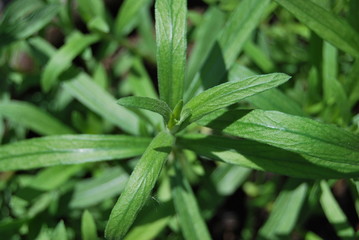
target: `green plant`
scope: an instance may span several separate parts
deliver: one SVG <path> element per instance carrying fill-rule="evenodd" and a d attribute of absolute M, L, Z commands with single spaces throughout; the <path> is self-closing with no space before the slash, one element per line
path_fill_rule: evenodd
<path fill-rule="evenodd" d="M 267 221 L 256 234 L 262 239 L 277 239 L 289 236 L 300 218 L 305 218 L 302 209 L 305 204 L 313 209 L 320 203 L 326 216 L 340 237 L 351 238 L 356 234 L 330 191 L 331 182 L 326 179 L 348 179 L 353 193 L 357 194 L 359 167 L 358 115 L 354 116 L 355 106 L 359 100 L 357 79 L 359 50 L 359 28 L 343 21 L 329 10 L 331 4 L 321 6 L 311 1 L 275 0 L 214 1 L 202 18 L 199 13 L 191 12 L 195 43 L 187 62 L 188 9 L 186 0 L 157 0 L 155 4 L 155 22 L 156 40 L 152 39 L 149 11 L 150 1 L 124 1 L 115 20 L 111 18 L 101 0 L 77 1 L 79 14 L 89 33 L 77 32 L 71 17 L 69 5 L 51 2 L 17 0 L 2 15 L 0 30 L 0 46 L 4 47 L 1 70 L 10 81 L 5 81 L 0 104 L 0 115 L 11 124 L 0 126 L 13 134 L 4 135 L 5 145 L 0 147 L 0 168 L 4 194 L 1 201 L 4 219 L 0 224 L 0 232 L 12 239 L 19 239 L 21 235 L 41 239 L 51 235 L 58 240 L 79 237 L 75 230 L 65 233 L 68 222 L 60 221 L 54 228 L 37 223 L 50 216 L 70 220 L 82 218 L 82 239 L 97 239 L 97 227 L 103 231 L 106 239 L 153 239 L 168 225 L 176 235 L 172 238 L 199 239 L 212 239 L 205 220 L 212 218 L 221 204 L 243 184 L 253 169 L 288 176 Z M 287 30 L 297 31 L 310 40 L 312 45 L 322 47 L 323 57 L 318 58 L 316 51 L 311 53 L 310 73 L 304 77 L 309 89 L 304 97 L 300 88 L 285 73 L 267 73 L 279 69 L 264 52 L 265 46 L 258 47 L 252 36 L 259 24 L 281 5 L 308 27 L 297 22 L 281 8 L 278 15 L 290 23 L 267 34 L 281 34 Z M 116 102 L 106 89 L 112 86 L 101 60 L 116 53 L 119 45 L 128 49 L 112 72 L 113 77 L 127 77 L 126 83 L 120 86 L 120 95 L 135 95 L 121 98 Z M 66 43 L 57 50 L 36 33 L 47 25 L 57 15 L 56 24 L 66 33 Z M 33 71 L 16 70 L 16 46 L 37 59 Z M 17 83 L 17 93 L 28 92 L 31 86 L 41 86 L 42 94 L 38 101 L 35 94 L 29 100 L 19 101 L 11 100 L 11 85 Z M 157 67 L 159 98 L 142 62 L 153 62 L 155 58 Z M 348 58 L 342 68 L 352 74 L 347 82 L 335 78 L 339 75 L 337 67 L 338 49 L 342 50 L 341 57 Z M 264 74 L 257 74 L 237 61 L 242 49 Z M 274 188 L 268 183 L 258 185 L 247 182 L 242 188 L 250 196 L 260 196 L 261 187 Z M 143 46 L 134 46 L 127 36 L 136 26 Z M 48 136 L 17 141 L 25 136 L 25 129 Z M 249 240 L 254 234 L 249 226 L 241 236 Z M 123 163 L 92 163 L 101 161 L 132 159 Z M 92 209 L 92 211 L 68 213 L 71 208 Z M 351 1 L 348 17 L 352 16 L 351 9 L 359 9 L 355 1 Z M 83 69 L 72 63 L 77 56 L 81 58 Z M 284 58 L 278 45 L 276 50 L 279 63 Z M 341 11 L 348 8 L 344 0 L 336 7 Z M 315 239 L 316 235 L 308 231 L 305 239 Z M 75 98 L 83 104 L 73 106 L 69 103 Z M 15 63 L 10 67 L 4 63 L 11 58 Z M 121 193 L 115 205 L 111 197 Z M 91 180 L 78 180 L 87 174 L 91 176 Z M 50 115 L 41 109 L 49 109 L 56 117 Z M 214 160 L 213 165 L 206 165 L 205 160 Z M 37 176 L 31 176 L 20 170 L 30 171 Z M 50 167 L 39 172 L 30 169 Z M 71 122 L 65 118 L 64 113 L 72 116 Z M 323 121 L 310 119 L 310 115 L 318 117 Z M 300 65 L 294 56 L 292 65 Z M 309 30 L 317 33 L 308 37 Z M 282 90 L 275 88 L 285 83 Z M 89 47 L 96 43 L 99 49 Z M 196 192 L 191 186 L 200 186 Z M 275 191 L 269 189 L 272 199 Z M 22 190 L 15 195 L 17 186 Z M 288 47 L 295 48 L 296 41 Z M 104 184 L 113 181 L 116 185 Z M 200 24 L 194 24 L 199 17 Z"/>

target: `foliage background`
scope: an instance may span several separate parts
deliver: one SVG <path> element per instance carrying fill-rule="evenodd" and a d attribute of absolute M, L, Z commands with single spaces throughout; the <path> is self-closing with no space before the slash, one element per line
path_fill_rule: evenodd
<path fill-rule="evenodd" d="M 2 3 L 0 34 L 0 136 L 2 145 L 43 136 L 67 134 L 130 134 L 142 136 L 136 146 L 139 154 L 143 152 L 149 140 L 159 128 L 157 116 L 143 111 L 134 113 L 116 104 L 114 100 L 128 95 L 157 97 L 156 45 L 153 2 L 144 0 L 132 1 L 61 1 L 20 0 Z M 228 43 L 243 41 L 240 51 L 233 57 L 235 64 L 228 73 L 228 78 L 240 78 L 257 73 L 284 72 L 294 77 L 279 88 L 283 94 L 261 98 L 250 97 L 236 105 L 242 108 L 274 109 L 295 115 L 309 117 L 328 124 L 333 124 L 359 135 L 359 64 L 357 60 L 359 49 L 359 23 L 358 19 L 359 5 L 357 0 L 311 1 L 334 16 L 334 20 L 326 15 L 311 17 L 309 8 L 304 16 L 288 11 L 282 0 L 256 2 L 267 3 L 255 29 L 247 33 L 243 30 L 239 36 Z M 353 239 L 358 225 L 358 185 L 355 179 L 325 180 L 308 180 L 212 162 L 186 151 L 187 164 L 184 172 L 193 189 L 202 214 L 214 239 Z M 5 171 L 0 173 L 0 235 L 8 239 L 91 239 L 102 238 L 111 210 L 124 187 L 138 159 L 130 154 L 123 160 L 58 166 L 22 171 Z M 187 42 L 187 79 L 192 79 L 208 55 L 210 49 L 222 28 L 237 5 L 244 1 L 224 0 L 188 1 Z M 128 234 L 126 239 L 183 239 L 172 205 L 168 178 L 164 172 L 146 205 Z M 94 139 L 83 144 L 106 144 L 106 148 L 114 156 L 124 156 L 115 143 L 122 140 L 116 138 L 105 142 Z M 218 69 L 205 72 L 205 77 L 218 72 L 226 62 L 221 51 L 215 55 Z M 243 13 L 250 19 L 255 9 L 244 9 Z M 76 150 L 77 141 L 64 139 Z M 206 128 L 194 129 L 204 134 L 210 130 Z M 330 24 L 326 26 L 316 26 L 317 21 Z M 146 122 L 147 118 L 154 119 L 149 128 Z M 56 145 L 55 137 L 48 149 Z M 337 25 L 337 17 L 343 25 Z M 139 113 L 143 118 L 133 117 Z"/>

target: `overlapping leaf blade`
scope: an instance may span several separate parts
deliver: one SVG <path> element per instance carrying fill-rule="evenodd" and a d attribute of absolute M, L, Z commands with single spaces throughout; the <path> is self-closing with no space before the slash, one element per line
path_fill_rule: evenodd
<path fill-rule="evenodd" d="M 254 110 L 250 112 L 233 111 L 219 111 L 201 122 L 209 127 L 225 132 L 225 133 L 250 139 L 257 141 L 300 154 L 308 160 L 308 167 L 303 166 L 307 172 L 309 169 L 310 165 L 316 165 L 332 171 L 327 174 L 322 169 L 321 173 L 328 178 L 333 178 L 338 177 L 338 174 L 333 175 L 333 171 L 339 173 L 343 177 L 359 176 L 359 136 L 353 134 L 347 131 L 334 126 L 322 123 L 306 118 L 294 116 L 274 111 Z"/>
<path fill-rule="evenodd" d="M 157 59 L 158 71 L 158 76 L 160 99 L 164 101 L 173 109 L 178 102 L 183 98 L 183 88 L 185 76 L 186 50 L 186 27 L 187 5 L 187 0 L 157 0 L 155 8 L 156 24 Z"/>
<path fill-rule="evenodd" d="M 305 115 L 299 104 L 280 90 L 276 88 L 272 89 L 256 94 L 245 99 L 247 101 L 256 107 L 260 109 L 267 110 L 274 110 L 282 112 L 300 116 Z M 228 81 L 238 81 L 257 74 L 255 72 L 242 65 L 235 63 L 230 70 L 228 76 Z"/>
<path fill-rule="evenodd" d="M 327 218 L 332 225 L 335 229 L 338 235 L 342 239 L 355 239 L 354 236 L 356 235 L 353 228 L 349 222 L 346 215 L 333 195 L 327 182 L 321 180 L 320 185 L 322 192 L 320 198 L 320 202 L 324 212 Z"/>
<path fill-rule="evenodd" d="M 196 121 L 216 110 L 226 107 L 239 101 L 245 98 L 275 87 L 285 82 L 290 78 L 288 75 L 280 73 L 275 73 L 271 74 L 263 75 L 258 75 L 239 80 L 239 81 L 224 83 L 213 88 L 209 89 L 190 100 L 184 107 L 184 109 L 189 109 L 192 115 L 188 121 Z"/>
<path fill-rule="evenodd" d="M 114 32 L 116 36 L 120 37 L 129 33 L 133 28 L 134 24 L 137 19 L 137 17 L 143 7 L 144 7 L 148 4 L 149 0 L 139 0 L 137 1 L 127 0 L 122 3 L 122 4 L 120 9 L 116 17 L 114 27 Z"/>
<path fill-rule="evenodd" d="M 349 176 L 340 172 L 340 169 L 331 169 L 325 166 L 323 167 L 317 164 L 310 162 L 306 159 L 298 154 L 293 153 L 288 151 L 261 143 L 253 141 L 241 139 L 241 140 L 218 136 L 209 136 L 197 134 L 190 134 L 178 139 L 178 143 L 185 148 L 195 151 L 199 155 L 209 159 L 214 160 L 258 170 L 277 173 L 288 176 L 304 178 L 337 178 Z M 350 176 L 355 176 L 355 173 Z"/>
<path fill-rule="evenodd" d="M 232 65 L 243 48 L 244 45 L 259 23 L 270 1 L 268 0 L 245 0 L 240 2 L 231 14 L 223 30 L 218 35 L 217 41 L 213 46 L 209 54 L 200 71 L 191 82 L 191 85 L 186 89 L 185 98 L 185 102 L 189 101 L 194 96 L 200 92 L 216 85 L 222 80 L 228 70 Z"/>
<path fill-rule="evenodd" d="M 191 55 L 189 56 L 187 73 L 186 77 L 185 86 L 185 91 L 191 90 L 189 88 L 191 83 L 195 76 L 199 71 L 209 54 L 215 42 L 223 27 L 225 20 L 225 13 L 220 10 L 217 7 L 213 6 L 208 9 L 204 15 L 203 23 L 196 28 L 195 45 L 191 51 Z"/>
<path fill-rule="evenodd" d="M 124 191 L 123 192 L 112 210 L 109 220 L 107 224 L 105 234 L 106 238 L 111 240 L 118 239 L 123 239 L 123 238 L 134 221 L 137 215 L 146 202 L 153 188 L 170 151 L 171 151 L 173 142 L 174 141 L 173 136 L 166 132 L 161 132 L 154 138 L 141 158 L 132 173 Z"/>
<path fill-rule="evenodd" d="M 204 178 L 200 185 L 200 188 L 197 193 L 197 198 L 198 204 L 201 208 L 201 215 L 206 219 L 211 219 L 215 215 L 217 210 L 226 199 L 226 197 L 231 195 L 244 183 L 251 172 L 251 169 L 229 164 L 221 164 L 212 172 L 208 178 Z M 208 201 L 209 198 L 212 201 Z"/>
<path fill-rule="evenodd" d="M 290 179 L 281 191 L 275 202 L 272 210 L 268 219 L 259 232 L 259 240 L 279 240 L 285 237 L 289 239 L 292 232 L 296 225 L 303 206 L 305 202 L 307 196 L 308 188 L 308 184 L 304 183 L 300 180 L 296 179 Z"/>
<path fill-rule="evenodd" d="M 280 4 L 320 36 L 338 48 L 346 52 L 351 55 L 359 57 L 359 33 L 354 30 L 350 25 L 342 20 L 337 16 L 333 14 L 321 7 L 317 4 L 311 0 L 306 1 L 288 0 L 276 0 L 276 2 Z"/>
<path fill-rule="evenodd" d="M 8 102 L 0 102 L 0 115 L 28 128 L 40 134 L 46 135 L 65 134 L 71 134 L 75 132 L 70 128 L 52 116 L 45 112 L 39 108 L 27 102 L 13 101 Z"/>
<path fill-rule="evenodd" d="M 112 167 L 107 169 L 100 174 L 90 179 L 86 179 L 77 183 L 74 190 L 69 206 L 72 208 L 86 208 L 94 206 L 109 198 L 117 196 L 122 192 L 126 184 L 129 177 L 129 174 L 119 166 Z"/>
<path fill-rule="evenodd" d="M 61 73 L 70 67 L 73 59 L 78 55 L 87 47 L 95 42 L 99 40 L 99 36 L 95 35 L 85 35 L 76 32 L 71 37 L 64 46 L 63 46 L 52 56 L 50 60 L 45 67 L 41 80 L 42 88 L 46 91 L 50 90 L 53 85 L 57 82 L 59 77 Z"/>
<path fill-rule="evenodd" d="M 90 109 L 102 116 L 105 119 L 117 126 L 121 128 L 123 131 L 134 134 L 138 134 L 139 123 L 139 119 L 134 113 L 123 107 L 116 104 L 116 100 L 108 93 L 93 82 L 87 74 L 81 74 L 70 81 L 63 84 L 63 87 L 73 96 Z"/>
<path fill-rule="evenodd" d="M 150 240 L 155 239 L 158 234 L 167 226 L 171 219 L 174 214 L 174 210 L 172 201 L 162 203 L 158 204 L 155 208 L 151 205 L 147 206 L 143 209 L 142 214 L 137 219 L 131 231 L 126 235 L 125 240 L 139 240 L 137 239 L 146 240 Z"/>
<path fill-rule="evenodd" d="M 106 135 L 61 135 L 27 140 L 7 145 L 0 147 L 0 171 L 22 170 L 50 166 L 68 164 L 75 164 L 98 161 L 121 159 L 137 156 L 143 153 L 150 141 L 148 138 L 144 138 L 120 135 L 116 136 Z"/>
<path fill-rule="evenodd" d="M 18 0 L 12 2 L 5 12 L 2 18 L 0 24 L 0 45 L 6 45 L 11 43 L 15 40 L 26 38 L 30 36 L 38 31 L 51 21 L 58 12 L 60 8 L 60 5 L 55 3 L 45 4 L 41 1 L 36 0 L 31 2 L 24 0 Z"/>
<path fill-rule="evenodd" d="M 177 161 L 175 169 L 175 176 L 171 179 L 172 191 L 173 199 L 176 211 L 178 215 L 179 220 L 182 232 L 186 240 L 206 240 L 211 239 L 209 232 L 205 223 L 200 213 L 200 210 L 194 195 L 190 186 L 187 180 L 181 171 L 183 171 L 179 168 L 179 164 Z"/>

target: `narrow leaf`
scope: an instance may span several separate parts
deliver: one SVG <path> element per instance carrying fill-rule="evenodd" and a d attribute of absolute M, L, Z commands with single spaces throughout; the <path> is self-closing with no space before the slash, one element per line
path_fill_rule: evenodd
<path fill-rule="evenodd" d="M 311 164 L 317 165 L 339 173 L 346 177 L 358 175 L 359 167 L 359 137 L 345 130 L 339 128 L 335 126 L 322 123 L 306 118 L 286 114 L 274 111 L 254 110 L 247 114 L 243 112 L 239 111 L 218 112 L 215 118 L 215 114 L 207 119 L 207 125 L 204 120 L 201 124 L 205 124 L 209 127 L 222 131 L 229 134 L 246 138 L 261 142 L 290 151 L 298 153 L 305 157 Z"/>
<path fill-rule="evenodd" d="M 65 134 L 69 134 L 74 133 L 74 131 L 50 115 L 39 108 L 27 102 L 13 101 L 8 102 L 0 102 L 0 115 L 28 128 L 40 134 L 47 135 Z"/>
<path fill-rule="evenodd" d="M 353 228 L 349 222 L 345 214 L 339 205 L 337 201 L 333 195 L 329 187 L 328 183 L 322 180 L 320 183 L 320 185 L 322 192 L 320 199 L 320 202 L 325 214 L 327 218 L 331 224 L 335 229 L 338 235 L 341 239 L 352 239 L 355 235 L 354 229 Z"/>
<path fill-rule="evenodd" d="M 183 234 L 185 239 L 190 240 L 204 240 L 211 239 L 209 232 L 205 223 L 200 213 L 200 210 L 196 201 L 196 199 L 188 182 L 185 177 L 182 173 L 177 162 L 177 166 L 175 168 L 175 176 L 171 179 L 172 191 L 173 199 L 176 211 L 177 212 L 181 228 Z"/>
<path fill-rule="evenodd" d="M 82 216 L 81 226 L 82 240 L 97 240 L 97 231 L 95 222 L 92 215 L 91 214 L 88 210 L 85 210 Z"/>
<path fill-rule="evenodd" d="M 265 110 L 274 110 L 294 115 L 303 116 L 304 114 L 302 109 L 300 105 L 288 96 L 286 95 L 280 90 L 276 88 L 271 89 L 249 97 L 244 100 L 254 105 L 257 108 Z M 235 63 L 230 70 L 228 76 L 228 81 L 238 81 L 245 78 L 256 75 L 256 73 L 244 66 L 237 63 Z"/>
<path fill-rule="evenodd" d="M 112 210 L 109 220 L 106 227 L 105 235 L 108 240 L 123 239 L 128 230 L 135 220 L 137 215 L 146 202 L 155 184 L 169 153 L 170 153 L 174 139 L 168 132 L 161 132 L 156 136 L 148 147 L 136 166 L 130 177 L 125 189 Z"/>
<path fill-rule="evenodd" d="M 185 93 L 185 102 L 189 101 L 194 96 L 200 92 L 216 85 L 224 78 L 227 72 L 235 61 L 243 48 L 244 44 L 249 38 L 261 20 L 265 12 L 270 1 L 268 0 L 242 0 L 232 12 L 223 29 L 218 35 L 218 38 L 216 42 L 213 46 L 206 60 L 201 68 L 200 72 L 198 72 Z"/>
<path fill-rule="evenodd" d="M 33 189 L 35 189 L 43 191 L 50 191 L 55 189 L 59 187 L 63 184 L 68 181 L 69 177 L 70 178 L 77 173 L 83 168 L 81 165 L 73 165 L 65 166 L 61 165 L 63 166 L 58 166 L 47 168 L 39 172 L 34 179 L 27 185 Z"/>
<path fill-rule="evenodd" d="M 6 145 L 0 147 L 0 171 L 20 170 L 43 167 L 56 165 L 75 164 L 98 161 L 121 159 L 137 156 L 143 153 L 149 143 L 149 139 L 145 138 L 120 135 L 116 136 L 106 135 L 64 135 L 60 136 L 55 136 L 32 139 Z"/>
<path fill-rule="evenodd" d="M 322 67 L 323 71 L 323 90 L 324 100 L 328 107 L 324 110 L 326 114 L 325 119 L 327 119 L 331 122 L 338 120 L 348 125 L 351 113 L 350 112 L 351 110 L 348 98 L 341 82 L 337 80 L 338 74 L 338 64 L 337 66 L 338 58 L 338 51 L 335 47 L 328 43 L 324 41 L 323 48 L 323 63 Z"/>
<path fill-rule="evenodd" d="M 57 240 L 66 240 L 68 239 L 65 225 L 62 219 L 57 225 L 52 234 L 52 238 L 50 239 Z"/>
<path fill-rule="evenodd" d="M 57 82 L 59 77 L 61 73 L 68 69 L 71 65 L 73 59 L 81 53 L 84 49 L 98 40 L 100 36 L 94 35 L 85 35 L 75 32 L 71 37 L 51 58 L 47 65 L 46 65 L 42 76 L 41 81 L 42 88 L 46 91 L 50 90 L 51 87 Z"/>
<path fill-rule="evenodd" d="M 208 114 L 214 111 L 219 109 L 224 108 L 254 94 L 273 88 L 285 82 L 290 78 L 288 75 L 280 73 L 272 73 L 274 74 L 260 75 L 252 76 L 245 79 L 234 82 L 230 82 L 222 84 L 207 90 L 199 95 L 190 100 L 184 107 L 184 109 L 189 109 L 192 114 L 189 121 L 196 121 Z"/>
<path fill-rule="evenodd" d="M 26 0 L 19 0 L 15 1 L 12 1 L 6 9 L 4 14 L 1 20 L 0 27 L 0 46 L 11 44 L 15 40 L 27 38 L 41 29 L 51 21 L 58 12 L 60 8 L 60 4 L 45 4 L 41 1 L 35 0 L 30 2 Z"/>
<path fill-rule="evenodd" d="M 189 58 L 187 74 L 185 84 L 185 89 L 188 89 L 197 72 L 198 72 L 205 61 L 213 46 L 215 42 L 223 27 L 225 19 L 225 13 L 213 6 L 208 9 L 204 14 L 203 21 L 196 29 L 194 46 L 191 50 L 191 54 Z"/>
<path fill-rule="evenodd" d="M 239 166 L 228 164 L 220 164 L 211 174 L 208 178 L 203 179 L 200 184 L 199 183 L 200 188 L 197 193 L 198 205 L 201 206 L 201 210 L 202 216 L 206 219 L 211 219 L 216 213 L 218 209 L 221 205 L 226 199 L 226 197 L 232 195 L 245 181 L 251 172 L 251 169 L 246 168 Z M 212 201 L 208 201 L 209 198 Z"/>
<path fill-rule="evenodd" d="M 304 203 L 306 199 L 308 188 L 308 184 L 296 179 L 290 179 L 286 184 L 282 190 L 274 203 L 274 206 L 272 210 L 268 219 L 264 225 L 259 231 L 259 240 L 264 240 L 268 239 L 275 240 L 280 240 L 284 238 L 289 238 L 292 232 L 295 227 L 302 209 Z"/>
<path fill-rule="evenodd" d="M 141 59 L 136 57 L 133 61 L 132 66 L 133 69 L 130 74 L 127 80 L 128 81 L 129 81 L 132 88 L 133 95 L 137 96 L 155 98 L 157 99 L 158 97 L 157 93 L 154 86 L 153 82 L 148 73 Z"/>
<path fill-rule="evenodd" d="M 141 97 L 131 96 L 132 97 L 127 97 L 119 99 L 117 103 L 125 107 L 129 107 L 145 109 L 160 114 L 164 119 L 164 120 L 166 124 L 169 120 L 170 116 L 172 112 L 167 103 L 157 99 L 145 97 Z"/>
<path fill-rule="evenodd" d="M 121 128 L 123 131 L 134 134 L 138 134 L 139 122 L 139 118 L 132 112 L 117 104 L 115 99 L 108 93 L 92 81 L 91 81 L 90 77 L 84 74 L 81 74 L 72 80 L 63 84 L 63 87 L 74 97 L 90 109 L 97 113 L 105 119 L 117 126 Z"/>
<path fill-rule="evenodd" d="M 187 5 L 187 0 L 157 0 L 155 8 L 156 26 L 157 58 L 160 99 L 164 101 L 173 109 L 176 104 L 183 98 L 183 89 L 185 74 L 186 52 L 186 27 Z"/>
<path fill-rule="evenodd" d="M 128 180 L 129 176 L 125 170 L 118 166 L 104 170 L 104 172 L 98 175 L 91 179 L 86 179 L 81 181 L 76 184 L 69 206 L 72 208 L 86 208 L 91 207 L 102 202 L 107 199 L 118 196 L 123 190 Z"/>
<path fill-rule="evenodd" d="M 100 0 L 79 0 L 77 1 L 78 7 L 78 11 L 81 17 L 87 22 L 96 17 L 99 17 L 104 18 L 105 16 L 105 9 L 104 2 Z"/>
<path fill-rule="evenodd" d="M 147 0 L 139 0 L 135 1 L 129 0 L 125 0 L 122 4 L 120 9 L 116 17 L 114 27 L 115 35 L 119 37 L 120 37 L 129 33 L 133 28 L 134 24 L 137 19 L 137 17 L 143 7 L 144 7 L 151 1 Z"/>
<path fill-rule="evenodd" d="M 170 202 L 161 203 L 155 206 L 156 207 L 151 206 L 147 206 L 143 210 L 141 215 L 137 219 L 133 228 L 130 232 L 126 235 L 125 240 L 139 240 L 137 239 L 146 240 L 150 240 L 155 239 L 158 234 L 167 226 L 174 213 L 173 205 L 172 201 L 168 201 Z"/>
<path fill-rule="evenodd" d="M 338 48 L 351 55 L 355 56 L 359 56 L 359 33 L 354 30 L 349 24 L 345 22 L 337 16 L 328 11 L 317 4 L 311 0 L 304 1 L 292 0 L 274 0 L 281 5 L 293 14 L 297 18 L 311 29 L 321 37 L 329 42 Z"/>
<path fill-rule="evenodd" d="M 253 61 L 264 73 L 271 72 L 275 69 L 275 66 L 272 61 L 256 44 L 251 41 L 247 41 L 247 42 L 244 46 L 244 53 L 253 60 Z"/>
<path fill-rule="evenodd" d="M 226 137 L 190 134 L 178 139 L 177 143 L 184 148 L 192 150 L 201 156 L 209 159 L 223 162 L 257 170 L 272 172 L 288 176 L 313 179 L 332 178 L 339 178 L 347 176 L 341 172 L 340 169 L 331 169 L 326 166 L 322 166 L 314 162 L 311 162 L 299 155 L 285 150 L 257 142 L 243 139 L 234 139 Z"/>

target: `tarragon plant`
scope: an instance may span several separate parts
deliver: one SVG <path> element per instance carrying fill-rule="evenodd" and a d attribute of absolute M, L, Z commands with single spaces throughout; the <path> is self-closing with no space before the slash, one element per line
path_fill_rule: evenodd
<path fill-rule="evenodd" d="M 73 129 L 29 103 L 12 100 L 3 100 L 0 104 L 0 116 L 26 126 L 36 132 L 48 136 L 15 142 L 0 147 L 0 171 L 5 172 L 51 167 L 28 185 L 41 190 L 52 190 L 60 186 L 83 166 L 77 164 L 139 157 L 125 185 L 121 182 L 111 188 L 118 188 L 121 194 L 108 216 L 104 235 L 106 239 L 152 239 L 167 225 L 171 225 L 188 240 L 201 240 L 212 239 L 205 220 L 214 214 L 216 208 L 222 200 L 217 193 L 227 191 L 223 179 L 232 175 L 233 188 L 227 195 L 234 191 L 252 169 L 280 174 L 292 177 L 283 193 L 277 200 L 277 206 L 288 204 L 293 215 L 286 215 L 286 208 L 275 207 L 273 211 L 285 220 L 280 222 L 273 214 L 259 234 L 275 240 L 276 229 L 286 236 L 293 228 L 305 195 L 310 191 L 307 183 L 298 183 L 297 178 L 323 180 L 317 185 L 322 191 L 321 203 L 326 207 L 333 198 L 328 183 L 322 179 L 354 178 L 359 176 L 359 136 L 346 129 L 311 119 L 295 102 L 276 87 L 292 80 L 286 73 L 271 73 L 259 75 L 241 65 L 237 60 L 240 53 L 243 49 L 250 54 L 256 48 L 250 40 L 254 29 L 277 5 L 269 0 L 243 0 L 237 3 L 227 19 L 215 6 L 210 7 L 198 33 L 197 45 L 191 50 L 187 61 L 187 39 L 188 13 L 186 0 L 155 0 L 156 61 L 159 97 L 150 82 L 139 81 L 134 74 L 131 84 L 133 96 L 123 97 L 117 101 L 104 90 L 101 79 L 104 70 L 91 60 L 91 50 L 82 55 L 89 67 L 96 66 L 92 76 L 71 65 L 72 60 L 89 46 L 103 39 L 118 38 L 123 45 L 129 44 L 123 37 L 133 29 L 131 21 L 149 1 L 124 1 L 117 18 L 110 24 L 101 1 L 78 1 L 80 15 L 86 22 L 90 33 L 72 32 L 65 45 L 56 51 L 39 37 L 29 37 L 57 14 L 61 14 L 62 24 L 66 25 L 66 10 L 56 3 L 44 6 L 42 1 L 34 1 L 35 5 L 23 7 L 36 12 L 26 21 L 34 21 L 32 28 L 22 32 L 10 27 L 15 16 L 9 14 L 17 7 L 12 6 L 2 18 L 1 39 L 3 46 L 14 40 L 27 39 L 32 50 L 48 60 L 41 75 L 41 86 L 44 92 L 52 91 L 61 80 L 60 76 L 64 71 L 71 72 L 61 84 L 61 92 L 56 96 L 66 102 L 68 97 L 77 99 L 94 112 L 106 119 L 106 124 L 118 127 L 122 132 L 117 135 L 95 134 L 76 134 Z M 324 52 L 330 58 L 335 46 L 355 58 L 359 56 L 359 33 L 327 10 L 311 1 L 285 0 L 275 0 L 326 41 Z M 199 190 L 194 192 L 191 186 L 195 169 L 204 170 L 195 159 L 215 161 L 217 168 Z M 86 210 L 82 217 L 83 239 L 95 239 L 96 229 L 93 218 Z M 12 227 L 20 226 L 36 216 L 41 206 L 36 205 L 24 218 L 10 222 Z M 81 205 L 81 201 L 102 198 L 94 193 L 70 202 L 71 206 Z M 338 101 L 338 90 L 328 89 L 325 93 L 329 101 Z M 143 75 L 143 68 L 139 60 L 132 60 L 138 74 Z M 324 87 L 339 83 L 329 77 L 324 79 Z M 54 233 L 64 233 L 65 224 L 61 221 Z M 152 209 L 150 203 L 153 198 L 159 198 L 160 204 Z M 338 230 L 344 237 L 355 233 L 347 227 L 346 231 Z M 146 32 L 146 16 L 141 20 L 142 32 Z M 348 116 L 343 112 L 340 123 L 348 122 Z M 51 196 L 45 195 L 43 202 L 51 202 Z M 110 173 L 118 176 L 123 173 L 116 171 Z M 151 192 L 158 186 L 157 196 Z M 241 104 L 242 99 L 252 105 Z M 135 221 L 138 228 L 131 228 Z M 259 106 L 256 110 L 247 106 Z M 148 236 L 140 235 L 143 230 Z M 50 19 L 43 21 L 43 15 Z M 24 4 L 23 0 L 14 4 Z M 116 30 L 111 30 L 112 23 Z M 146 229 L 146 222 L 151 224 Z"/>

